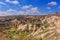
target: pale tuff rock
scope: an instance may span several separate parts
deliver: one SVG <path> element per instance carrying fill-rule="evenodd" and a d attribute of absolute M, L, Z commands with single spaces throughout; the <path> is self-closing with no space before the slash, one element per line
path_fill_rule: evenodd
<path fill-rule="evenodd" d="M 36 29 L 35 25 L 29 24 L 28 25 L 28 30 L 33 31 L 37 30 Z"/>
<path fill-rule="evenodd" d="M 51 24 L 52 23 L 54 22 L 55 23 L 51 25 L 54 25 L 55 24 L 56 29 L 59 34 L 60 32 L 60 17 L 58 16 L 50 16 L 52 17 L 46 18 L 47 22 Z M 50 28 L 51 30 L 51 27 Z M 53 29 L 53 28 L 52 27 L 52 29 Z"/>
<path fill-rule="evenodd" d="M 34 36 L 40 33 L 41 32 L 43 32 L 43 29 L 42 31 L 40 27 L 34 34 L 31 34 Z"/>
<path fill-rule="evenodd" d="M 32 28 L 32 24 L 27 25 L 30 27 L 27 29 L 31 30 Z"/>
<path fill-rule="evenodd" d="M 20 25 L 21 22 L 16 19 L 15 19 L 11 21 L 11 25 L 15 27 L 18 27 L 16 26 Z"/>
<path fill-rule="evenodd" d="M 5 24 L 7 25 L 8 23 L 10 25 L 12 29 L 9 31 L 13 30 L 11 31 L 17 30 L 18 32 L 21 31 L 24 33 L 28 33 L 25 35 L 30 37 L 37 38 L 42 38 L 42 40 L 60 40 L 60 15 L 58 14 L 55 14 L 51 15 L 45 15 L 39 16 L 41 15 L 37 16 L 23 16 L 19 17 L 21 16 L 14 17 L 13 19 L 9 19 L 12 17 L 9 18 L 9 16 L 7 20 L 7 18 L 2 18 L 4 19 L 0 18 L 0 25 L 3 25 L 5 27 L 4 23 Z M 14 38 L 17 38 L 17 36 L 14 36 Z M 48 25 L 49 23 L 49 27 Z M 10 28 L 10 27 L 9 26 L 9 28 Z M 17 29 L 14 29 L 15 28 Z M 3 32 L 4 32 L 4 31 L 3 30 Z"/>
<path fill-rule="evenodd" d="M 26 31 L 27 29 L 27 24 L 25 25 L 20 24 L 17 28 L 17 30 L 19 30 Z"/>
<path fill-rule="evenodd" d="M 56 16 L 54 15 L 54 16 L 53 15 L 49 17 L 47 16 L 47 17 L 45 17 L 45 19 L 41 20 L 42 22 L 47 21 L 50 25 L 46 30 L 48 30 L 48 31 L 42 34 L 39 34 L 40 33 L 44 32 L 43 30 L 41 30 L 41 28 L 39 28 L 36 32 L 31 33 L 30 35 L 36 36 L 38 38 L 38 37 L 41 37 L 44 38 L 45 35 L 47 35 L 48 33 L 51 34 L 48 36 L 48 38 L 55 35 L 55 31 L 60 34 L 60 17 L 59 16 Z M 45 28 L 44 28 L 45 29 Z M 50 31 L 49 31 L 50 30 Z M 39 35 L 38 35 L 39 34 Z M 36 35 L 37 35 L 37 36 Z M 60 35 L 59 36 L 60 36 Z"/>
<path fill-rule="evenodd" d="M 44 38 L 45 35 L 49 33 L 52 33 L 54 30 L 47 32 L 37 36 L 37 38 L 41 38 L 40 37 Z"/>
<path fill-rule="evenodd" d="M 43 23 L 43 26 L 39 27 L 38 27 L 34 24 L 33 26 L 32 23 L 28 23 L 29 21 L 28 19 L 28 21 L 24 26 L 22 23 L 18 23 L 21 22 L 15 19 L 16 20 L 13 20 L 12 24 L 15 24 L 15 22 L 18 26 L 17 25 L 17 30 L 27 31 L 27 30 L 32 32 L 26 36 L 32 36 L 37 38 L 41 38 L 39 37 L 43 38 L 47 36 L 47 38 L 49 38 L 54 37 L 54 40 L 55 40 L 55 37 L 56 33 L 58 33 L 60 37 L 60 16 L 58 15 L 48 15 L 40 17 L 39 21 L 40 19 L 42 23 L 47 22 L 49 25 L 46 29 Z M 32 16 L 29 18 L 35 19 L 37 20 L 38 18 L 36 16 L 36 18 Z M 28 18 L 30 17 L 26 17 Z M 31 20 L 30 19 L 30 21 L 31 21 Z M 20 25 L 18 25 L 18 24 L 19 24 Z"/>

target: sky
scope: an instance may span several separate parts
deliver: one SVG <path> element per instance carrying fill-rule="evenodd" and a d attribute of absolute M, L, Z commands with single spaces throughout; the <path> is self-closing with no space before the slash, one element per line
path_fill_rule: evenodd
<path fill-rule="evenodd" d="M 38 15 L 51 14 L 56 12 L 60 12 L 60 0 L 0 0 L 0 16 L 11 15 Z"/>

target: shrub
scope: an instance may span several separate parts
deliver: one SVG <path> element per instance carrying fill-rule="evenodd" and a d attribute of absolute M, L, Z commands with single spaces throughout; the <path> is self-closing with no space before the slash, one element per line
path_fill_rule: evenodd
<path fill-rule="evenodd" d="M 43 23 L 43 25 L 45 28 L 49 27 L 50 24 L 46 21 Z"/>

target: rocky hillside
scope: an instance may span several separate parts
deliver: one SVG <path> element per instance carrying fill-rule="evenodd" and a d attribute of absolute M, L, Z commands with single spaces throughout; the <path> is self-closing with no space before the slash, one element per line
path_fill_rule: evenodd
<path fill-rule="evenodd" d="M 26 36 L 28 36 L 28 37 L 33 37 L 33 38 L 43 38 L 41 40 L 60 40 L 60 14 L 59 13 L 55 13 L 55 14 L 49 14 L 49 15 L 40 15 L 40 16 L 37 15 L 36 16 L 12 16 L 12 17 L 7 16 L 7 17 L 0 17 L 0 25 L 3 26 L 3 28 L 6 28 L 3 30 L 3 29 L 0 29 L 1 30 L 1 33 L 3 31 L 4 32 L 4 30 L 6 30 L 6 29 L 9 30 L 10 28 L 16 28 L 14 30 L 16 29 L 16 31 L 19 31 L 20 32 L 20 31 L 28 34 Z M 7 32 L 8 34 L 9 32 Z M 21 40 L 20 38 L 19 40 Z M 4 25 L 4 26 L 3 25 Z M 6 26 L 6 27 L 5 26 Z M 15 31 L 14 31 L 15 32 Z M 6 33 L 6 32 L 5 33 Z M 10 35 L 10 34 L 9 35 Z"/>

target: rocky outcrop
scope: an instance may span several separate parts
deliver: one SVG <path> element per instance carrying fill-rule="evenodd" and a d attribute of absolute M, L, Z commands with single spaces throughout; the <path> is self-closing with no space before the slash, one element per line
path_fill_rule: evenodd
<path fill-rule="evenodd" d="M 12 26 L 13 27 L 15 27 L 18 31 L 22 30 L 21 31 L 29 33 L 27 32 L 31 32 L 26 36 L 33 36 L 35 38 L 43 38 L 44 40 L 54 40 L 59 39 L 60 40 L 60 14 L 56 13 L 56 14 L 47 15 L 37 16 L 25 16 L 17 17 L 13 17 L 13 19 L 10 19 L 6 20 L 5 17 L 3 21 L 0 20 L 0 21 L 4 23 L 1 24 L 8 24 Z M 57 39 L 57 37 L 58 37 L 58 38 Z M 46 39 L 46 38 L 47 38 L 48 39 Z M 53 38 L 54 39 L 52 39 L 52 38 Z"/>

